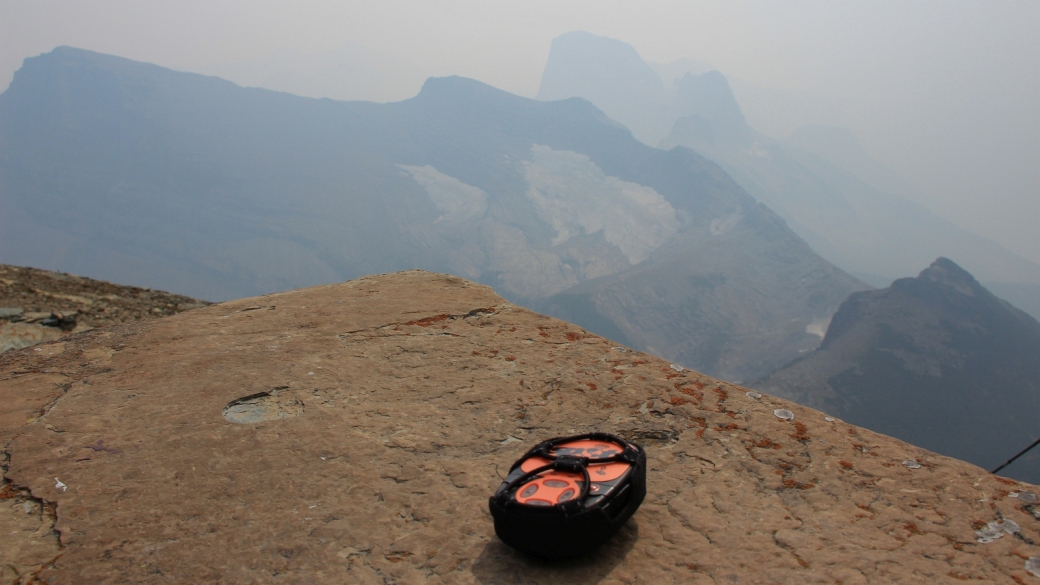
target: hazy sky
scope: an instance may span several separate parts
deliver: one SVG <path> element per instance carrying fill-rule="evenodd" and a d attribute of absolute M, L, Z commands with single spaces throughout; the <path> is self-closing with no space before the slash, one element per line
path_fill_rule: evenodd
<path fill-rule="evenodd" d="M 188 71 L 211 72 L 225 64 L 259 58 L 283 49 L 319 54 L 352 42 L 407 67 L 408 72 L 386 86 L 384 96 L 402 98 L 418 90 L 421 77 L 455 74 L 471 77 L 522 95 L 535 95 L 552 38 L 570 30 L 583 30 L 629 42 L 650 62 L 692 58 L 709 62 L 728 75 L 765 88 L 811 93 L 827 102 L 816 121 L 850 127 L 874 157 L 894 167 L 922 190 L 917 201 L 956 223 L 995 240 L 1028 259 L 1040 263 L 1040 43 L 1040 1 L 1017 2 L 944 0 L 940 2 L 864 1 L 699 2 L 687 0 L 626 2 L 553 0 L 493 1 L 288 1 L 102 0 L 96 1 L 0 0 L 0 87 L 5 87 L 23 59 L 66 44 Z M 766 132 L 785 132 L 784 119 L 771 119 Z"/>

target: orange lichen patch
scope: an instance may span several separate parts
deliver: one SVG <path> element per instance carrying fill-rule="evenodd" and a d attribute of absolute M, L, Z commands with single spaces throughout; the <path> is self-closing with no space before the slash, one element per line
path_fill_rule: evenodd
<path fill-rule="evenodd" d="M 549 335 L 548 333 L 544 331 L 540 331 L 539 334 L 539 335 L 544 337 L 548 337 Z"/>
<path fill-rule="evenodd" d="M 856 442 L 852 443 L 852 448 L 861 453 L 864 453 L 868 455 L 872 455 L 877 458 L 878 454 L 872 451 L 863 444 Z M 925 465 L 925 463 L 921 463 L 921 465 Z"/>
<path fill-rule="evenodd" d="M 509 332 L 514 332 L 518 329 L 514 326 L 509 329 Z"/>
<path fill-rule="evenodd" d="M 740 428 L 738 424 L 732 423 L 724 425 L 717 425 L 716 431 L 730 430 L 734 430 Z"/>
<path fill-rule="evenodd" d="M 594 391 L 597 390 L 597 385 L 594 383 L 590 382 L 586 382 L 586 385 L 589 389 Z"/>
<path fill-rule="evenodd" d="M 679 406 L 692 403 L 693 402 L 682 397 L 673 397 L 669 399 L 669 403 L 675 406 Z"/>
<path fill-rule="evenodd" d="M 800 422 L 795 422 L 795 433 L 789 434 L 790 437 L 800 441 L 807 441 L 812 438 L 807 434 L 807 427 L 804 423 Z"/>
<path fill-rule="evenodd" d="M 680 374 L 669 373 L 671 374 L 666 374 L 665 378 L 668 379 L 672 379 L 680 376 L 678 375 Z"/>
<path fill-rule="evenodd" d="M 433 324 L 449 319 L 449 314 L 440 314 L 434 316 L 407 322 L 403 324 L 423 327 L 427 327 Z"/>
<path fill-rule="evenodd" d="M 473 352 L 472 350 L 472 355 L 475 356 L 482 356 L 482 354 L 478 351 L 474 350 Z"/>
<path fill-rule="evenodd" d="M 868 510 L 869 512 L 869 506 L 864 504 L 856 504 L 857 507 L 864 510 Z"/>
<path fill-rule="evenodd" d="M 620 370 L 612 369 L 609 371 L 614 375 L 614 379 L 616 380 L 621 378 L 624 374 Z"/>
<path fill-rule="evenodd" d="M 729 414 L 731 411 L 726 408 L 724 403 L 728 398 L 729 396 L 727 391 L 720 387 L 716 387 L 711 390 L 716 394 L 717 400 L 717 412 Z M 731 415 L 731 418 L 735 418 L 735 416 Z"/>
<path fill-rule="evenodd" d="M 853 469 L 853 464 L 850 462 L 843 460 L 839 460 L 839 464 L 843 470 L 849 470 Z"/>
<path fill-rule="evenodd" d="M 997 476 L 993 476 L 997 481 L 1006 485 L 1015 486 L 1018 482 L 1001 477 Z"/>
<path fill-rule="evenodd" d="M 690 420 L 702 428 L 695 432 L 695 436 L 699 438 L 703 437 L 704 433 L 707 428 L 707 423 L 705 417 L 694 417 Z"/>
<path fill-rule="evenodd" d="M 792 469 L 793 467 L 791 464 L 783 461 L 781 461 L 777 463 L 777 467 L 783 470 L 787 471 Z"/>
<path fill-rule="evenodd" d="M 699 389 L 701 389 L 705 388 L 705 384 L 702 382 L 696 381 L 691 383 Z"/>
<path fill-rule="evenodd" d="M 3 485 L 0 489 L 0 500 L 12 499 L 20 496 L 21 495 L 18 490 L 14 489 L 10 483 Z"/>
<path fill-rule="evenodd" d="M 508 356 L 504 359 L 507 361 L 515 361 L 517 358 L 514 356 Z"/>
<path fill-rule="evenodd" d="M 796 481 L 792 479 L 783 479 L 783 485 L 787 488 L 791 488 L 803 490 L 810 489 L 815 487 L 815 483 L 811 482 L 802 483 Z"/>
<path fill-rule="evenodd" d="M 1008 490 L 1003 489 L 999 489 L 996 494 L 996 499 L 1001 500 L 1005 499 L 1010 493 Z"/>
<path fill-rule="evenodd" d="M 771 440 L 772 439 L 764 438 L 754 443 L 755 446 L 761 448 L 770 448 L 776 450 L 782 449 L 782 445 Z"/>
<path fill-rule="evenodd" d="M 573 332 L 569 332 L 565 335 L 567 340 L 572 342 L 577 341 L 583 337 L 577 333 Z"/>
<path fill-rule="evenodd" d="M 902 527 L 912 534 L 921 535 L 925 533 L 919 529 L 915 522 L 906 522 Z"/>
<path fill-rule="evenodd" d="M 633 366 L 643 365 L 649 363 L 643 360 L 635 360 L 630 364 Z"/>
<path fill-rule="evenodd" d="M 693 389 L 686 387 L 682 387 L 678 389 L 681 393 L 686 394 L 695 398 L 699 403 L 703 398 L 703 393 L 695 391 Z"/>

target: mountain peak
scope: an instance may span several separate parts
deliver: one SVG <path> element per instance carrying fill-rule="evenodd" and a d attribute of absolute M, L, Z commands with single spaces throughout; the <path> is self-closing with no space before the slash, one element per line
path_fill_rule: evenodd
<path fill-rule="evenodd" d="M 678 144 L 698 148 L 731 148 L 744 149 L 753 139 L 753 132 L 749 126 L 725 76 L 720 71 L 710 71 L 699 75 L 688 73 L 676 81 L 673 108 L 680 115 L 668 135 L 659 146 L 663 148 L 670 148 Z"/>
<path fill-rule="evenodd" d="M 965 296 L 973 296 L 986 291 L 972 275 L 948 258 L 939 257 L 927 268 L 921 272 L 915 280 L 917 285 L 928 283 L 954 289 Z"/>
<path fill-rule="evenodd" d="M 548 60 L 544 68 L 537 99 L 549 101 L 577 97 L 588 99 L 610 117 L 628 127 L 636 137 L 647 144 L 655 144 L 667 131 L 667 126 L 660 119 L 660 109 L 668 97 L 665 85 L 658 74 L 641 58 L 635 48 L 623 41 L 576 30 L 553 39 Z"/>
<path fill-rule="evenodd" d="M 838 310 L 818 351 L 755 384 L 760 390 L 827 410 L 834 416 L 991 469 L 1035 438 L 1035 420 L 1040 408 L 1040 323 L 984 289 L 973 276 L 949 259 L 941 256 L 917 277 L 897 280 L 889 288 L 852 294 Z M 1040 478 L 1040 455 L 1033 454 L 1005 473 L 1035 482 Z"/>
<path fill-rule="evenodd" d="M 525 99 L 477 80 L 455 75 L 442 77 L 430 77 L 423 84 L 417 98 L 422 99 L 450 99 L 455 100 L 461 97 L 478 98 L 487 98 L 496 97 L 500 99 Z"/>
<path fill-rule="evenodd" d="M 918 277 L 930 280 L 943 282 L 973 284 L 978 284 L 973 276 L 950 259 L 943 257 L 939 257 L 927 268 L 920 273 Z"/>
<path fill-rule="evenodd" d="M 746 121 L 738 103 L 726 78 L 721 72 L 714 70 L 697 75 L 688 73 L 675 82 L 676 92 L 675 105 L 684 113 L 701 115 L 713 122 L 723 122 L 730 125 L 746 126 Z"/>
<path fill-rule="evenodd" d="M 618 98 L 631 100 L 637 93 L 640 99 L 658 100 L 664 94 L 664 85 L 660 78 L 631 45 L 619 40 L 582 31 L 574 31 L 558 36 L 552 41 L 549 58 L 544 69 L 537 99 L 554 100 L 577 96 L 608 99 L 619 91 L 623 94 Z M 590 91 L 597 95 L 587 95 Z"/>

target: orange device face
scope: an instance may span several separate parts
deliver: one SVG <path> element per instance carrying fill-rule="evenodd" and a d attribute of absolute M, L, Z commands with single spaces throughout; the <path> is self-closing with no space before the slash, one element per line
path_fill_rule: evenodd
<path fill-rule="evenodd" d="M 630 464 L 622 462 L 595 463 L 595 460 L 609 457 L 621 453 L 623 447 L 606 441 L 580 440 L 560 445 L 550 451 L 551 455 L 562 456 L 588 457 L 590 461 L 587 468 L 592 483 L 589 490 L 589 497 L 595 497 L 606 494 L 621 477 L 631 468 Z M 516 490 L 516 501 L 523 504 L 546 506 L 550 506 L 562 503 L 574 498 L 580 493 L 584 478 L 582 474 L 568 473 L 552 470 L 547 470 L 529 481 Z M 521 462 L 520 471 L 526 473 L 551 463 L 540 457 L 531 457 Z"/>
<path fill-rule="evenodd" d="M 517 490 L 516 499 L 519 503 L 533 505 L 550 506 L 565 502 L 574 498 L 581 490 L 580 482 L 583 476 L 575 474 L 552 472 L 547 472 L 537 476 L 523 485 Z"/>

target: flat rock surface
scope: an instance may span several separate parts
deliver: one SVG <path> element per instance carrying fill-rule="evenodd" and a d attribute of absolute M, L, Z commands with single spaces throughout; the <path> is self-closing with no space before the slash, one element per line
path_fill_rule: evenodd
<path fill-rule="evenodd" d="M 689 371 L 507 303 L 489 288 L 450 276 L 410 271 L 209 306 L 169 317 L 99 329 L 0 356 L 0 439 L 3 445 L 4 484 L 0 496 L 0 582 L 97 583 L 256 583 L 960 583 L 970 579 L 1000 583 L 1040 583 L 1026 568 L 1040 538 L 1030 499 L 1037 489 L 797 406 Z M 646 445 L 649 459 L 648 494 L 643 506 L 612 541 L 589 557 L 553 564 L 529 560 L 496 539 L 486 501 L 516 458 L 538 440 L 592 430 L 612 431 Z M 793 421 L 775 415 L 789 409 Z"/>

